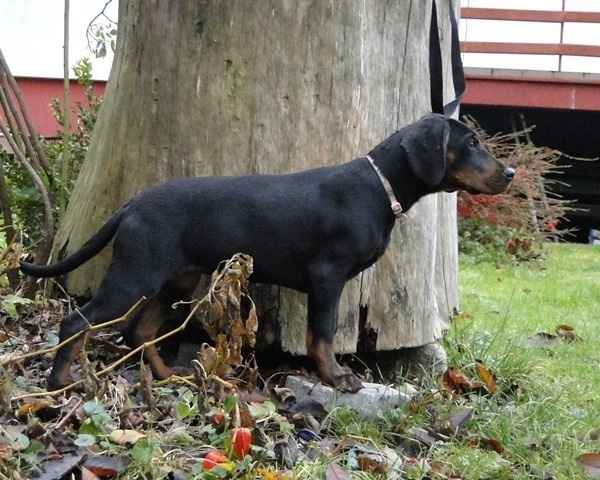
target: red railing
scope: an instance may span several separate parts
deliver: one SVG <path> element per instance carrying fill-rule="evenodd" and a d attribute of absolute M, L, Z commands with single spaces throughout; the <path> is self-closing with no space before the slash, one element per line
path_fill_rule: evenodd
<path fill-rule="evenodd" d="M 600 46 L 592 45 L 569 44 L 563 42 L 565 23 L 600 23 L 600 12 L 591 12 L 569 11 L 564 10 L 564 0 L 563 9 L 559 11 L 550 11 L 503 9 L 461 7 L 461 18 L 467 19 L 515 21 L 560 23 L 560 43 L 537 43 L 461 41 L 462 52 L 469 53 L 493 53 L 518 54 L 558 55 L 559 59 L 558 68 L 560 72 L 562 65 L 562 56 L 577 56 L 600 57 Z"/>

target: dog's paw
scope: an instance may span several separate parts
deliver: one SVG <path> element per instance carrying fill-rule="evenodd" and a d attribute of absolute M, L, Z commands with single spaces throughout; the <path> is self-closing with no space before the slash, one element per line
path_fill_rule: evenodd
<path fill-rule="evenodd" d="M 338 390 L 342 392 L 356 393 L 363 388 L 363 384 L 357 375 L 350 369 L 346 367 L 346 368 L 341 369 L 341 371 L 334 376 L 332 383 L 334 387 Z"/>

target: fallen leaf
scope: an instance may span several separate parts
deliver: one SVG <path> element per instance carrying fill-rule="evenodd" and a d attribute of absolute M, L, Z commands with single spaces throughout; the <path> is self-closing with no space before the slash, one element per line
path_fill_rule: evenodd
<path fill-rule="evenodd" d="M 81 480 L 97 480 L 100 478 L 99 477 L 85 467 L 81 467 Z"/>
<path fill-rule="evenodd" d="M 306 414 L 311 415 L 317 419 L 320 420 L 327 416 L 327 411 L 323 405 L 319 402 L 311 398 L 307 398 L 293 405 L 287 409 L 287 412 L 293 415 L 296 414 Z"/>
<path fill-rule="evenodd" d="M 294 392 L 290 389 L 286 387 L 274 387 L 273 391 L 277 397 L 279 401 L 287 404 L 295 402 L 296 398 Z"/>
<path fill-rule="evenodd" d="M 23 433 L 25 426 L 18 425 L 20 426 L 5 425 L 0 432 L 0 442 L 7 443 L 10 448 L 14 451 L 22 451 L 28 448 L 30 444 L 30 440 L 28 436 Z"/>
<path fill-rule="evenodd" d="M 504 448 L 501 443 L 497 440 L 496 439 L 488 438 L 484 437 L 480 439 L 480 444 L 486 448 L 490 450 L 492 450 L 499 454 L 501 454 L 504 452 Z"/>
<path fill-rule="evenodd" d="M 583 454 L 577 458 L 577 463 L 583 468 L 584 472 L 592 478 L 600 478 L 600 453 L 587 453 Z"/>
<path fill-rule="evenodd" d="M 116 477 L 125 470 L 126 466 L 124 459 L 118 457 L 98 456 L 89 456 L 82 465 L 97 476 L 101 478 L 112 478 Z"/>
<path fill-rule="evenodd" d="M 0 443 L 0 462 L 9 460 L 12 456 L 13 455 L 13 451 L 11 447 L 6 443 Z"/>
<path fill-rule="evenodd" d="M 46 421 L 56 417 L 59 413 L 60 409 L 51 404 L 46 400 L 40 399 L 36 399 L 25 403 L 17 410 L 16 414 L 17 418 L 21 419 L 25 418 L 29 415 L 33 415 L 37 416 L 43 420 Z"/>
<path fill-rule="evenodd" d="M 120 430 L 115 430 L 109 435 L 109 439 L 114 443 L 121 445 L 130 444 L 134 444 L 140 439 L 145 437 L 146 435 L 135 430 Z"/>
<path fill-rule="evenodd" d="M 430 448 L 438 439 L 432 435 L 426 430 L 422 428 L 411 428 L 408 432 L 408 437 Z"/>
<path fill-rule="evenodd" d="M 451 433 L 456 434 L 464 425 L 467 422 L 472 418 L 473 414 L 473 410 L 467 408 L 458 411 L 450 415 L 448 419 L 448 423 L 451 430 Z"/>
<path fill-rule="evenodd" d="M 560 338 L 568 342 L 579 341 L 583 340 L 575 333 L 574 328 L 566 324 L 562 324 L 555 327 L 555 331 Z"/>
<path fill-rule="evenodd" d="M 255 427 L 255 422 L 246 402 L 239 402 L 240 422 L 240 427 L 251 428 Z"/>
<path fill-rule="evenodd" d="M 378 454 L 372 454 L 364 453 L 357 456 L 358 467 L 362 471 L 370 473 L 385 474 L 387 470 L 388 465 L 383 456 Z"/>
<path fill-rule="evenodd" d="M 35 480 L 56 480 L 64 477 L 80 465 L 84 456 L 82 453 L 75 453 L 62 456 L 61 458 L 41 463 L 41 467 L 42 473 Z"/>
<path fill-rule="evenodd" d="M 285 437 L 276 441 L 273 450 L 278 463 L 284 465 L 288 468 L 292 468 L 296 463 L 299 454 L 297 441 L 292 436 L 286 435 Z"/>
<path fill-rule="evenodd" d="M 328 464 L 325 474 L 325 480 L 346 480 L 351 478 L 349 472 L 338 464 L 334 462 Z"/>
<path fill-rule="evenodd" d="M 484 385 L 488 392 L 492 394 L 496 393 L 497 389 L 496 379 L 495 375 L 490 372 L 481 362 L 476 362 L 476 369 L 478 377 L 483 381 Z"/>
<path fill-rule="evenodd" d="M 473 382 L 463 373 L 459 370 L 453 367 L 449 367 L 444 374 L 442 378 L 442 384 L 447 390 L 456 393 L 464 393 L 475 390 L 479 390 L 483 385 L 479 382 Z"/>

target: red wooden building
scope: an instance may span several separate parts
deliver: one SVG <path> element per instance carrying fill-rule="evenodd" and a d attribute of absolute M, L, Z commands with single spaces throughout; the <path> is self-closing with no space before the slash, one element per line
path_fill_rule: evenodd
<path fill-rule="evenodd" d="M 570 72 L 562 71 L 563 60 L 569 57 L 600 58 L 600 45 L 593 45 L 564 43 L 564 34 L 566 25 L 572 26 L 597 24 L 597 28 L 600 33 L 600 12 L 585 12 L 565 11 L 560 11 L 520 10 L 505 9 L 461 8 L 461 18 L 466 19 L 555 23 L 560 26 L 560 41 L 556 43 L 519 43 L 512 37 L 510 42 L 493 42 L 465 41 L 461 43 L 462 53 L 534 55 L 557 55 L 557 71 L 466 68 L 467 87 L 460 113 L 474 116 L 488 132 L 508 132 L 520 127 L 522 117 L 530 125 L 536 125 L 532 138 L 536 144 L 549 146 L 575 157 L 600 157 L 600 143 L 597 138 L 600 125 L 600 74 Z M 571 226 L 578 228 L 577 239 L 585 241 L 590 228 L 600 228 L 600 162 L 581 162 L 563 157 L 562 162 L 570 166 L 560 178 L 569 185 L 557 184 L 554 189 L 566 198 L 577 200 L 577 206 L 581 210 L 570 215 Z"/>

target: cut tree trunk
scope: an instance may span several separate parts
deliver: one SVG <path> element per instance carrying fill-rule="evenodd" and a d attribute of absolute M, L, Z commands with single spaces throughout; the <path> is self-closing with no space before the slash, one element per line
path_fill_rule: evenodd
<path fill-rule="evenodd" d="M 122 203 L 144 188 L 176 177 L 290 172 L 345 162 L 362 155 L 394 131 L 430 111 L 428 48 L 431 1 L 409 0 L 394 2 L 341 0 L 332 3 L 307 0 L 268 0 L 252 2 L 241 0 L 182 0 L 175 2 L 121 0 L 119 7 L 119 34 L 116 56 L 94 136 L 55 243 L 55 253 L 68 254 L 78 249 Z M 344 292 L 336 341 L 337 351 L 384 350 L 423 345 L 439 338 L 447 325 L 448 316 L 457 303 L 457 240 L 454 195 L 438 194 L 424 198 L 394 230 L 389 249 L 377 264 L 348 283 Z M 280 287 L 254 287 L 263 329 L 263 343 L 278 343 L 291 353 L 305 353 L 306 296 Z M 91 293 L 98 286 L 111 254 L 108 249 L 68 276 L 68 289 L 77 296 Z M 448 2 L 437 0 L 445 72 L 450 72 Z M 453 95 L 450 75 L 446 75 L 446 91 Z"/>

